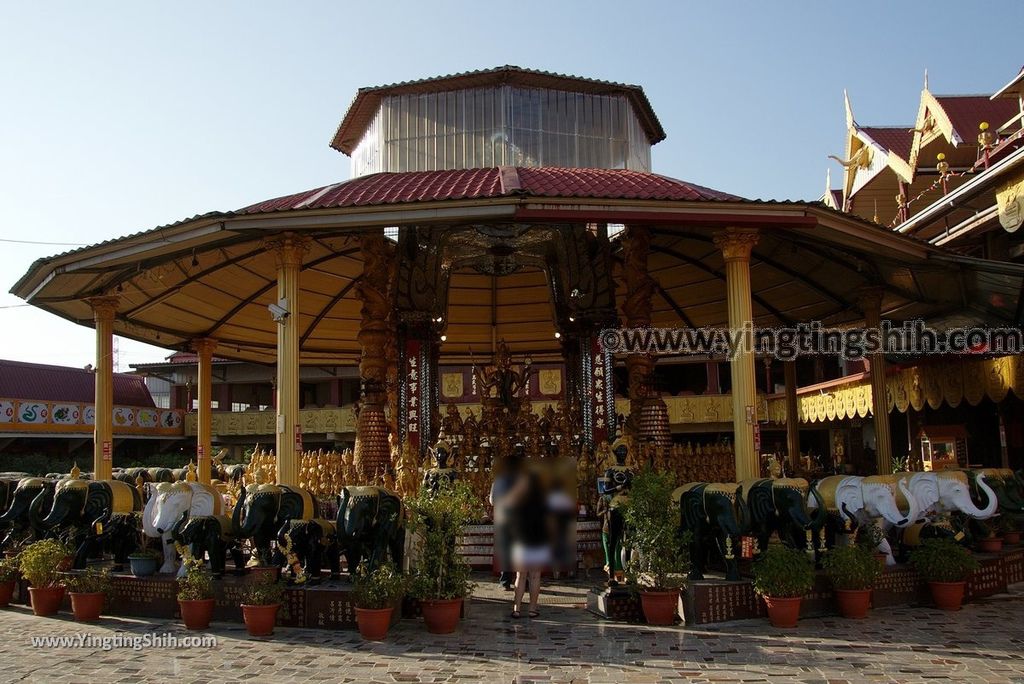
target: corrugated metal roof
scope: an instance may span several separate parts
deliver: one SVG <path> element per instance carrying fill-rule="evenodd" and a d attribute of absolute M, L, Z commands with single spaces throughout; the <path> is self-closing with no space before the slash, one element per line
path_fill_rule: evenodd
<path fill-rule="evenodd" d="M 359 177 L 348 181 L 258 203 L 240 210 L 239 215 L 301 209 L 320 209 L 427 201 L 492 198 L 510 196 L 685 200 L 692 201 L 742 201 L 740 197 L 660 175 L 629 170 L 550 168 L 528 168 L 493 167 L 482 169 L 450 170 L 397 173 L 382 173 Z M 519 183 L 508 181 L 513 174 Z"/>
<path fill-rule="evenodd" d="M 331 147 L 349 155 L 372 119 L 382 98 L 389 95 L 440 92 L 507 84 L 527 87 L 544 88 L 596 94 L 622 94 L 630 99 L 652 145 L 665 139 L 666 134 L 643 90 L 640 86 L 506 65 L 495 68 L 464 72 L 359 89 L 331 141 Z"/>
<path fill-rule="evenodd" d="M 79 368 L 4 360 L 0 360 L 0 397 L 14 399 L 83 403 L 93 403 L 95 398 L 95 374 L 90 370 Z M 115 372 L 113 379 L 113 402 L 117 405 L 151 407 L 155 405 L 142 376 Z"/>
<path fill-rule="evenodd" d="M 905 161 L 909 160 L 914 134 L 912 130 L 914 126 L 905 126 L 901 127 L 862 127 L 858 129 L 884 148 L 895 154 Z"/>
<path fill-rule="evenodd" d="M 935 98 L 939 103 L 962 140 L 969 144 L 976 144 L 980 122 L 990 123 L 990 130 L 994 131 L 1020 111 L 1018 101 L 1007 99 L 991 100 L 989 95 L 936 95 Z"/>

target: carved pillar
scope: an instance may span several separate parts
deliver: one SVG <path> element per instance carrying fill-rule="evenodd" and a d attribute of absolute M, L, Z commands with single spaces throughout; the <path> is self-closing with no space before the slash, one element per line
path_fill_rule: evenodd
<path fill-rule="evenodd" d="M 636 328 L 651 327 L 652 297 L 658 283 L 648 274 L 648 255 L 650 250 L 651 232 L 646 226 L 632 225 L 622 240 L 623 258 L 623 275 L 626 287 L 625 299 L 622 306 L 627 327 Z M 648 355 L 630 354 L 625 360 L 628 376 L 628 393 L 630 401 L 630 413 L 626 424 L 635 435 L 638 430 L 644 401 L 650 391 L 655 359 Z"/>
<path fill-rule="evenodd" d="M 872 412 L 876 441 L 876 464 L 879 475 L 892 473 L 892 444 L 886 388 L 886 376 L 884 351 L 880 351 L 869 356 L 872 393 Z M 880 313 L 882 298 L 882 290 L 878 288 L 867 288 L 862 291 L 859 303 L 865 319 L 865 327 L 877 329 L 880 325 Z"/>
<path fill-rule="evenodd" d="M 392 319 L 392 285 L 394 270 L 394 250 L 379 228 L 361 235 L 361 255 L 363 262 L 363 273 L 356 287 L 362 305 L 361 312 L 362 318 L 358 338 L 361 347 L 360 378 L 362 386 L 356 430 L 355 465 L 364 481 L 387 469 L 390 461 L 390 451 L 388 443 L 388 421 L 385 414 L 385 406 L 388 400 L 389 344 L 396 344 Z"/>
<path fill-rule="evenodd" d="M 750 276 L 750 260 L 752 250 L 758 239 L 757 231 L 744 229 L 728 229 L 714 236 L 714 242 L 724 254 L 729 328 L 734 330 L 745 329 L 741 348 L 737 350 L 730 362 L 731 373 L 736 472 L 737 481 L 759 477 L 760 473 L 759 460 L 755 448 L 754 428 L 757 420 L 756 411 L 756 394 L 755 361 L 752 334 L 752 298 Z"/>
<path fill-rule="evenodd" d="M 205 338 L 192 341 L 192 349 L 196 352 L 198 359 L 198 396 L 196 460 L 197 466 L 197 482 L 209 484 L 211 478 L 212 432 L 212 410 L 211 406 L 212 390 L 212 358 L 218 342 L 214 339 Z"/>
<path fill-rule="evenodd" d="M 789 472 L 795 472 L 799 465 L 800 451 L 799 426 L 799 419 L 797 401 L 797 385 L 796 362 L 792 361 L 783 361 L 785 388 L 787 446 L 789 461 Z"/>
<path fill-rule="evenodd" d="M 278 323 L 276 389 L 277 395 L 276 441 L 277 484 L 297 486 L 299 481 L 299 463 L 301 452 L 301 429 L 299 383 L 299 333 L 298 329 L 299 309 L 299 280 L 303 258 L 308 248 L 308 239 L 288 232 L 281 237 L 268 242 L 268 247 L 274 250 L 277 264 L 278 300 L 288 312 Z"/>
<path fill-rule="evenodd" d="M 95 480 L 110 480 L 112 475 L 113 431 L 113 324 L 119 301 L 118 296 L 100 296 L 87 299 L 93 311 L 96 335 L 96 351 L 94 407 L 95 412 L 93 476 Z"/>

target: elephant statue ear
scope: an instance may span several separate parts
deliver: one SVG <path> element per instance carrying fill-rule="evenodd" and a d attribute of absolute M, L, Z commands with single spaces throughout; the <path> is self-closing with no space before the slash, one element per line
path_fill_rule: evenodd
<path fill-rule="evenodd" d="M 915 473 L 910 478 L 910 490 L 919 507 L 921 515 L 927 515 L 930 510 L 937 504 L 940 498 L 940 492 L 938 480 L 932 473 Z"/>

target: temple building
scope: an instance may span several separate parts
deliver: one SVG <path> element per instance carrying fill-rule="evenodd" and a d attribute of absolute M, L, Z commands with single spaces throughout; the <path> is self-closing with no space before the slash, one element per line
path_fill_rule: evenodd
<path fill-rule="evenodd" d="M 11 290 L 31 304 L 97 330 L 96 415 L 111 413 L 111 339 L 114 334 L 196 355 L 188 386 L 186 430 L 194 436 L 200 479 L 209 479 L 212 444 L 230 435 L 273 440 L 278 482 L 295 484 L 307 438 L 324 444 L 352 439 L 357 467 L 366 479 L 396 470 L 399 460 L 419 461 L 441 433 L 458 438 L 465 461 L 483 473 L 490 462 L 524 439 L 533 453 L 589 458 L 623 431 L 659 453 L 658 463 L 698 476 L 710 453 L 728 458 L 712 475 L 738 481 L 762 474 L 761 453 L 775 448 L 796 470 L 826 467 L 803 459 L 801 426 L 843 415 L 859 424 L 842 426 L 843 451 L 860 454 L 863 470 L 889 471 L 895 452 L 890 409 L 919 400 L 896 391 L 883 354 L 841 365 L 833 358 L 769 359 L 746 347 L 728 359 L 706 354 L 621 354 L 602 343 L 602 331 L 624 327 L 681 329 L 795 326 L 813 321 L 837 327 L 922 319 L 934 326 L 1019 323 L 1024 265 L 978 258 L 874 221 L 875 212 L 889 220 L 896 194 L 910 198 L 927 182 L 907 169 L 943 149 L 955 173 L 975 162 L 958 109 L 931 95 L 912 141 L 865 132 L 852 119 L 843 194 L 830 206 L 822 202 L 755 201 L 655 173 L 650 148 L 667 136 L 641 87 L 506 66 L 359 90 L 330 142 L 351 160 L 351 179 L 225 211 L 213 212 L 37 261 Z M 96 476 L 109 475 L 111 424 L 96 421 L 94 455 Z M 1024 382 L 1024 372 L 1012 361 L 978 359 L 1007 365 L 1002 385 L 982 388 L 990 397 Z M 959 359 L 948 373 L 969 400 L 977 388 Z M 985 148 L 990 171 L 1013 155 Z M 214 390 L 232 376 L 248 390 Z M 679 448 L 687 439 L 708 447 L 699 453 Z M 949 179 L 951 193 L 969 186 Z"/>

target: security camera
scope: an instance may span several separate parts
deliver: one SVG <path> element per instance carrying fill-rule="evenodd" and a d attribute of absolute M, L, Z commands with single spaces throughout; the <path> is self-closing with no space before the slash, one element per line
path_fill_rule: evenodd
<path fill-rule="evenodd" d="M 275 303 L 269 304 L 267 308 L 270 312 L 272 319 L 276 322 L 280 323 L 284 321 L 284 319 L 288 317 L 290 313 L 287 308 L 288 303 L 286 299 L 282 299 Z"/>

